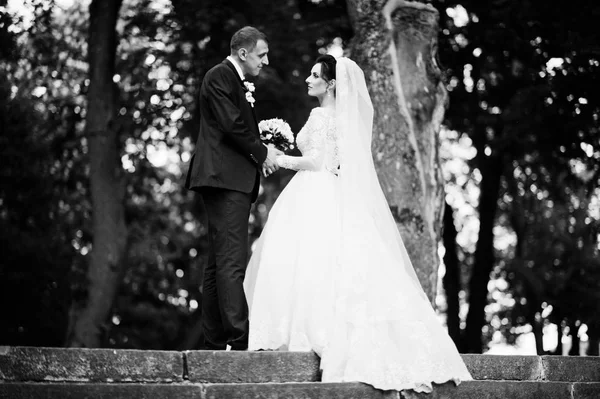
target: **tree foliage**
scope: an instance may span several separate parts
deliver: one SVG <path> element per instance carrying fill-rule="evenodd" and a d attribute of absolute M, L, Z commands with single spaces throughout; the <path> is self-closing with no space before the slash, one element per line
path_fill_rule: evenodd
<path fill-rule="evenodd" d="M 532 0 L 518 3 L 495 1 L 488 5 L 474 1 L 442 2 L 447 9 L 446 28 L 442 30 L 441 61 L 446 67 L 451 98 L 447 122 L 449 127 L 469 135 L 478 151 L 470 166 L 481 174 L 481 194 L 479 204 L 480 232 L 469 289 L 469 309 L 463 350 L 477 352 L 482 350 L 478 337 L 483 329 L 488 331 L 484 310 L 488 302 L 488 281 L 491 276 L 509 281 L 518 303 L 526 304 L 518 317 L 509 317 L 512 333 L 516 325 L 528 323 L 536 328 L 555 294 L 554 278 L 566 284 L 573 274 L 567 273 L 584 253 L 597 254 L 599 244 L 590 199 L 597 196 L 600 147 L 598 119 L 600 111 L 597 93 L 591 88 L 598 79 L 599 68 L 596 45 L 598 34 L 594 27 L 594 17 L 600 10 L 596 4 L 577 0 L 568 7 L 548 7 L 542 2 Z M 517 237 L 512 253 L 497 253 L 493 248 L 495 226 L 505 226 Z M 585 239 L 578 238 L 579 251 L 564 251 L 557 248 L 573 248 L 572 236 L 564 235 L 565 229 L 570 234 L 579 229 L 586 230 Z M 586 263 L 586 270 L 596 276 L 589 281 L 598 282 L 597 269 L 592 255 Z M 567 315 L 582 322 L 591 320 L 577 312 Z M 542 351 L 541 329 L 537 329 L 538 351 Z M 553 225 L 564 217 L 570 226 Z M 541 251 L 549 244 L 556 250 Z"/>
<path fill-rule="evenodd" d="M 133 0 L 124 2 L 117 27 L 119 37 L 113 81 L 118 88 L 118 117 L 115 121 L 126 185 L 125 217 L 128 228 L 127 262 L 110 315 L 101 326 L 100 346 L 140 348 L 183 349 L 196 346 L 199 336 L 200 284 L 206 244 L 203 209 L 193 194 L 183 190 L 183 178 L 197 133 L 197 93 L 204 73 L 228 54 L 230 36 L 244 24 L 254 24 L 269 35 L 271 67 L 257 82 L 260 118 L 285 117 L 297 132 L 313 105 L 305 94 L 304 80 L 318 51 L 336 37 L 349 32 L 345 17 L 339 15 L 344 2 L 316 3 L 301 1 L 275 6 L 267 19 L 254 2 L 215 2 L 175 1 L 163 3 Z M 21 223 L 5 233 L 7 242 L 21 235 L 32 246 L 13 246 L 16 254 L 3 258 L 7 297 L 30 295 L 34 278 L 50 288 L 36 290 L 53 299 L 46 302 L 53 312 L 23 313 L 25 306 L 15 306 L 8 335 L 1 340 L 11 344 L 65 343 L 70 304 L 85 304 L 89 289 L 88 270 L 92 240 L 89 141 L 85 134 L 88 89 L 87 36 L 89 16 L 87 5 L 75 2 L 67 11 L 51 2 L 32 0 L 26 3 L 34 10 L 33 26 L 28 27 L 13 16 L 12 26 L 24 29 L 14 38 L 17 54 L 14 59 L 2 63 L 7 79 L 3 98 L 10 107 L 3 110 L 12 133 L 2 139 L 15 144 L 2 148 L 11 154 L 11 169 L 2 169 L 11 190 L 2 191 L 3 213 L 7 218 L 41 220 L 50 218 L 47 229 L 38 229 L 34 238 Z M 252 216 L 253 238 L 258 237 L 270 206 L 291 174 L 281 173 L 266 183 Z M 24 275 L 17 272 L 33 253 L 41 257 L 32 268 L 38 274 L 26 275 L 21 284 L 9 286 Z M 54 327 L 46 341 L 37 338 L 34 326 L 47 325 Z M 30 212 L 22 197 L 28 196 L 40 214 Z M 24 156 L 35 161 L 22 166 L 15 158 Z M 36 134 L 46 139 L 36 142 Z M 71 311 L 71 326 L 76 315 Z M 45 280 L 38 277 L 43 269 Z M 272 5 L 264 0 L 263 8 Z M 57 284 L 62 294 L 55 293 Z"/>
<path fill-rule="evenodd" d="M 500 334 L 510 343 L 531 326 L 538 336 L 538 351 L 543 327 L 552 322 L 576 339 L 578 327 L 586 323 L 590 339 L 598 339 L 598 240 L 600 159 L 598 78 L 598 5 L 582 0 L 574 0 L 569 7 L 549 7 L 539 0 L 478 2 L 473 0 L 432 1 L 440 13 L 439 59 L 450 98 L 444 124 L 456 134 L 442 137 L 446 142 L 471 143 L 477 152 L 461 175 L 448 179 L 448 192 L 463 193 L 478 186 L 479 247 L 464 243 L 465 211 L 471 200 L 453 201 L 457 238 L 445 251 L 457 250 L 453 262 L 459 269 L 446 280 L 466 291 L 474 315 L 467 322 L 462 351 L 480 351 Z M 127 258 L 114 302 L 101 328 L 100 347 L 180 349 L 195 348 L 199 340 L 200 281 L 206 248 L 203 208 L 196 197 L 181 187 L 198 129 L 197 93 L 204 73 L 228 54 L 230 34 L 245 24 L 253 24 L 268 34 L 270 67 L 256 80 L 258 118 L 284 117 L 297 132 L 315 103 L 306 94 L 304 80 L 317 54 L 333 42 L 348 46 L 353 34 L 344 0 L 247 1 L 125 0 L 117 24 L 118 41 L 113 82 L 118 91 L 116 126 L 120 161 L 124 173 Z M 76 2 L 66 11 L 50 0 L 25 0 L 31 21 L 5 11 L 6 1 L 0 1 L 0 154 L 4 160 L 0 177 L 0 238 L 3 250 L 0 266 L 0 288 L 4 316 L 0 344 L 64 345 L 73 303 L 85 303 L 89 287 L 87 275 L 92 241 L 89 140 L 85 133 L 89 88 L 87 54 L 89 13 L 86 2 Z M 292 174 L 283 170 L 264 182 L 259 200 L 252 210 L 251 236 L 258 237 L 274 200 Z M 453 328 L 455 332 L 459 321 L 453 314 Z M 451 308 L 459 312 L 456 300 Z"/>

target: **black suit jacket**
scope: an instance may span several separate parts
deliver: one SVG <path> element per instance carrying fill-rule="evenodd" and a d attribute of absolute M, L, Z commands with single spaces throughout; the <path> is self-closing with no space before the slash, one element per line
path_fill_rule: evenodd
<path fill-rule="evenodd" d="M 252 194 L 252 202 L 256 200 L 260 179 L 260 167 L 267 157 L 267 150 L 260 140 L 258 127 L 253 108 L 246 99 L 245 88 L 233 64 L 227 59 L 208 71 L 205 76 L 200 91 L 200 128 L 195 150 L 191 160 L 186 180 L 186 188 L 200 192 L 203 187 L 214 187 L 228 189 Z"/>

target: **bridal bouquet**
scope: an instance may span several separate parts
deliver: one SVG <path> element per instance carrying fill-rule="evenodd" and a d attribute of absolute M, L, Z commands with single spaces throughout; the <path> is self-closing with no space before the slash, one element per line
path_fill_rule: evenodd
<path fill-rule="evenodd" d="M 266 145 L 272 145 L 276 148 L 284 152 L 286 152 L 295 148 L 294 141 L 294 137 L 291 129 L 288 123 L 281 119 L 277 118 L 272 118 L 274 119 L 263 120 L 258 124 L 261 141 Z"/>

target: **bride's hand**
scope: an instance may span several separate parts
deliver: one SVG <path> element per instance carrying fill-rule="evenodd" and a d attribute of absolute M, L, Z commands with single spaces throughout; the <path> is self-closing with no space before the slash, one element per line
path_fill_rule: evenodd
<path fill-rule="evenodd" d="M 265 161 L 262 166 L 262 172 L 264 177 L 267 177 L 279 169 L 277 162 L 277 158 L 282 152 L 273 147 L 268 146 L 267 149 L 268 150 L 267 157 Z"/>
<path fill-rule="evenodd" d="M 279 158 L 279 156 L 277 156 L 274 161 L 272 167 L 267 166 L 266 163 L 262 165 L 262 173 L 265 178 L 268 177 L 280 168 L 280 167 L 277 161 L 277 158 Z"/>

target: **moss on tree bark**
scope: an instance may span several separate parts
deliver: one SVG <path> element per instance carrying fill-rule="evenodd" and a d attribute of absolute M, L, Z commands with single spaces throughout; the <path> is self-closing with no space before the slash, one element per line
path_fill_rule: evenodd
<path fill-rule="evenodd" d="M 436 294 L 437 271 L 439 263 L 437 248 L 441 230 L 444 203 L 443 184 L 438 153 L 439 145 L 438 135 L 444 115 L 447 95 L 436 60 L 438 27 L 438 11 L 429 4 L 396 0 L 347 0 L 348 9 L 355 35 L 352 44 L 351 57 L 363 68 L 375 110 L 372 150 L 381 184 L 393 213 L 411 259 L 424 289 L 432 302 Z"/>

